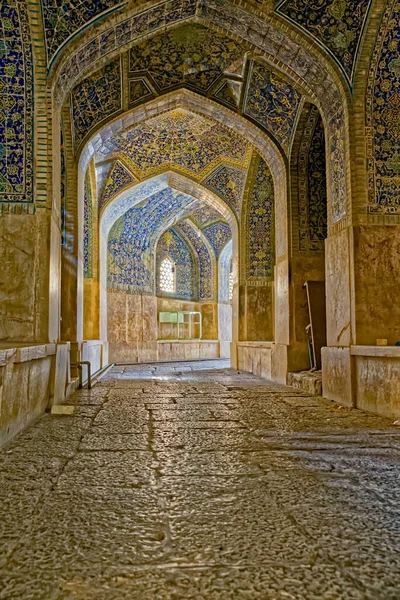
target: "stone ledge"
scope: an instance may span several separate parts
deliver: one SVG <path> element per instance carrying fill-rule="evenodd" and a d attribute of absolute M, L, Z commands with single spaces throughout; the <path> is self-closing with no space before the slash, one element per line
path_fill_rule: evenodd
<path fill-rule="evenodd" d="M 400 358 L 400 347 L 396 346 L 351 346 L 351 355 L 354 356 L 374 357 L 387 358 Z"/>
<path fill-rule="evenodd" d="M 17 349 L 14 348 L 10 349 L 1 349 L 0 352 L 0 367 L 5 366 L 7 365 L 11 357 L 15 354 L 16 350 Z"/>
<path fill-rule="evenodd" d="M 190 344 L 218 344 L 220 340 L 202 340 L 204 339 L 198 340 L 194 339 L 194 340 L 171 339 L 163 339 L 161 340 L 157 340 L 157 344 L 174 343 L 185 344 L 189 343 Z"/>
<path fill-rule="evenodd" d="M 0 366 L 5 366 L 13 355 L 14 357 L 14 363 L 22 363 L 47 357 L 56 354 L 56 343 L 48 343 L 50 344 L 28 345 L 16 345 L 6 348 L 0 349 Z"/>
<path fill-rule="evenodd" d="M 269 349 L 273 349 L 274 345 L 275 345 L 274 342 L 259 342 L 244 341 L 240 342 L 237 342 L 238 347 L 259 348 Z"/>
<path fill-rule="evenodd" d="M 288 373 L 288 385 L 314 395 L 322 396 L 322 371 L 303 371 L 301 372 L 292 372 Z"/>

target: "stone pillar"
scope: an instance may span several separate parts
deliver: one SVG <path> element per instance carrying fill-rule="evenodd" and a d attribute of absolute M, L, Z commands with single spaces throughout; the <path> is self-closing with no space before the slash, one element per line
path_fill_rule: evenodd
<path fill-rule="evenodd" d="M 202 315 L 202 324 L 203 332 L 202 338 L 205 340 L 218 340 L 218 304 L 215 302 L 211 302 L 209 303 L 202 303 L 200 307 Z"/>
<path fill-rule="evenodd" d="M 50 218 L 46 210 L 37 210 L 36 214 L 9 214 L 3 213 L 0 217 L 0 250 L 1 258 L 0 281 L 0 340 L 8 342 L 19 342 L 34 343 L 55 341 L 57 337 L 57 322 L 51 330 L 51 340 L 49 327 L 50 317 L 50 301 L 49 297 L 50 289 L 49 270 Z"/>
<path fill-rule="evenodd" d="M 353 384 L 353 370 L 350 346 L 354 343 L 354 297 L 353 240 L 353 231 L 350 226 L 341 231 L 328 237 L 326 241 L 326 294 L 327 334 L 327 347 L 322 349 L 323 396 L 351 407 L 354 403 Z"/>

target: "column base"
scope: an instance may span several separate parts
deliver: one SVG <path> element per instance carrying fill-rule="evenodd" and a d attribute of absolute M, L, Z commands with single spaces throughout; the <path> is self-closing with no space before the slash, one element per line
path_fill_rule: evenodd
<path fill-rule="evenodd" d="M 328 399 L 349 407 L 355 407 L 355 399 L 353 390 L 354 374 L 353 363 L 350 347 L 324 347 L 322 350 L 322 382 L 323 396 Z"/>

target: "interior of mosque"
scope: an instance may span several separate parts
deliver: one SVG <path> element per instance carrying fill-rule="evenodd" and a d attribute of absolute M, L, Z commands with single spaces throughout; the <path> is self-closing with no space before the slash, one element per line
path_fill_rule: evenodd
<path fill-rule="evenodd" d="M 392 417 L 400 415 L 400 310 L 397 295 L 400 276 L 400 4 L 394 0 L 322 0 L 315 5 L 304 0 L 107 0 L 70 2 L 66 0 L 4 0 L 0 6 L 0 319 L 0 444 L 6 442 L 42 411 L 65 400 L 78 384 L 78 363 L 88 361 L 93 375 L 113 363 L 230 358 L 231 366 L 286 385 L 290 373 L 321 369 L 323 395 L 328 399 Z"/>

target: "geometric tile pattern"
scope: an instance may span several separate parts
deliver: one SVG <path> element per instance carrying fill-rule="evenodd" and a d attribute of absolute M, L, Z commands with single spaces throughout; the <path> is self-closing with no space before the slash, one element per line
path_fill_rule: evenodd
<path fill-rule="evenodd" d="M 52 59 L 59 48 L 66 40 L 83 26 L 94 18 L 104 12 L 109 13 L 109 9 L 121 3 L 121 0 L 74 0 L 73 2 L 64 0 L 42 0 L 42 6 L 45 35 L 48 58 L 48 63 Z"/>
<path fill-rule="evenodd" d="M 381 214 L 400 214 L 400 53 L 400 3 L 391 0 L 388 5 L 382 21 L 375 52 L 371 66 L 366 98 L 367 131 L 368 143 L 369 202 L 368 209 L 370 213 Z"/>
<path fill-rule="evenodd" d="M 214 251 L 217 259 L 225 246 L 228 241 L 232 238 L 231 230 L 229 224 L 223 221 L 218 222 L 213 224 L 202 230 L 203 233 L 207 238 Z"/>
<path fill-rule="evenodd" d="M 269 70 L 267 66 L 259 62 L 253 62 L 251 68 L 251 74 L 248 81 L 244 109 L 244 113 L 255 121 L 274 136 L 288 155 L 291 143 L 301 99 L 301 94 L 291 85 Z"/>
<path fill-rule="evenodd" d="M 117 160 L 112 167 L 101 195 L 99 205 L 99 211 L 115 196 L 127 187 L 135 182 L 136 178 Z"/>
<path fill-rule="evenodd" d="M 190 221 L 184 220 L 179 223 L 176 227 L 178 231 L 183 233 L 189 241 L 194 249 L 198 257 L 200 270 L 199 277 L 200 281 L 199 286 L 199 300 L 213 300 L 213 292 L 214 286 L 213 275 L 213 266 L 211 256 L 207 246 Z"/>
<path fill-rule="evenodd" d="M 156 257 L 157 273 L 157 296 L 168 296 L 177 298 L 190 300 L 195 299 L 195 268 L 192 254 L 189 245 L 178 233 L 175 228 L 171 228 L 160 237 L 157 247 Z M 170 257 L 175 264 L 175 277 L 176 285 L 175 292 L 171 294 L 160 290 L 160 282 L 159 275 L 161 261 L 166 257 Z"/>
<path fill-rule="evenodd" d="M 221 77 L 225 72 L 235 75 L 241 75 L 243 70 L 245 57 L 245 50 L 240 43 L 206 27 L 195 24 L 187 24 L 157 35 L 138 44 L 129 53 L 129 68 L 132 73 L 144 73 L 156 89 L 164 92 L 177 86 L 191 88 L 205 94 Z"/>
<path fill-rule="evenodd" d="M 93 198 L 90 173 L 89 167 L 86 172 L 84 187 L 84 223 L 83 246 L 83 262 L 84 278 L 93 278 Z"/>
<path fill-rule="evenodd" d="M 326 174 L 326 156 L 324 126 L 318 109 L 313 104 L 307 113 L 297 161 L 297 173 L 299 193 L 298 199 L 299 221 L 299 247 L 301 251 L 324 251 L 324 241 L 327 236 L 327 197 Z"/>
<path fill-rule="evenodd" d="M 249 157 L 249 146 L 242 138 L 226 127 L 210 119 L 182 109 L 176 109 L 152 118 L 145 122 L 109 139 L 97 153 L 98 158 L 105 158 L 114 153 L 118 153 L 142 177 L 148 177 L 167 168 L 173 168 L 193 177 L 200 178 L 216 167 L 223 159 L 232 162 L 240 168 L 245 168 Z"/>
<path fill-rule="evenodd" d="M 247 240 L 246 249 L 247 263 L 246 267 L 247 274 L 247 278 L 264 279 L 272 279 L 274 266 L 274 189 L 272 175 L 266 163 L 259 157 L 257 159 L 258 163 L 254 180 L 249 196 L 247 211 Z"/>
<path fill-rule="evenodd" d="M 237 216 L 239 216 L 242 197 L 246 179 L 246 174 L 244 171 L 232 168 L 224 165 L 211 174 L 203 183 L 206 186 L 214 191 L 224 199 L 234 211 Z"/>
<path fill-rule="evenodd" d="M 33 68 L 30 29 L 26 3 L 21 0 L 1 0 L 0 5 L 0 202 L 33 202 Z"/>
<path fill-rule="evenodd" d="M 362 37 L 372 0 L 320 0 L 313 2 L 306 0 L 281 0 L 276 8 L 277 12 L 309 35 L 321 46 L 330 53 L 339 65 L 350 83 L 352 82 L 353 74 L 360 42 Z"/>
<path fill-rule="evenodd" d="M 72 115 L 75 150 L 77 150 L 83 140 L 93 127 L 97 125 L 104 119 L 119 111 L 122 106 L 120 60 L 119 58 L 97 71 L 85 79 L 74 88 L 71 93 Z"/>

